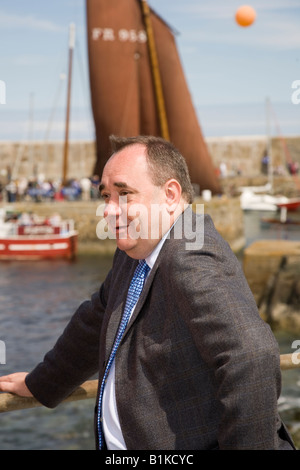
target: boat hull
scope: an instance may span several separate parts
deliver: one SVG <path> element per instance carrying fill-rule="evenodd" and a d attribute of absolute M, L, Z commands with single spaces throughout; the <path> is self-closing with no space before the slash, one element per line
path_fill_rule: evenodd
<path fill-rule="evenodd" d="M 285 208 L 289 211 L 296 211 L 300 206 L 300 201 L 299 199 L 293 200 L 292 199 L 284 203 L 279 203 L 276 205 L 280 208 Z"/>
<path fill-rule="evenodd" d="M 72 259 L 76 256 L 77 248 L 77 242 L 78 234 L 75 230 L 65 235 L 51 236 L 12 236 L 8 238 L 0 238 L 0 260 L 26 260 L 49 259 L 63 258 Z"/>

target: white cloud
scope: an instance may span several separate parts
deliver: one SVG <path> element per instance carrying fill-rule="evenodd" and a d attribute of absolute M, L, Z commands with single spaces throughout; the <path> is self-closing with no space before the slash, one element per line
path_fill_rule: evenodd
<path fill-rule="evenodd" d="M 0 25 L 1 29 L 11 29 L 9 30 L 17 29 L 21 29 L 40 30 L 50 32 L 56 32 L 65 31 L 65 29 L 59 25 L 50 21 L 38 18 L 32 14 L 28 15 L 18 15 L 7 13 L 0 9 Z"/>
<path fill-rule="evenodd" d="M 30 66 L 39 65 L 47 62 L 47 58 L 43 55 L 33 54 L 24 54 L 13 58 L 12 61 L 15 65 L 22 66 Z"/>
<path fill-rule="evenodd" d="M 254 35 L 247 34 L 238 36 L 238 45 L 248 45 L 252 47 L 262 47 L 282 49 L 299 50 L 300 46 L 300 29 L 298 25 L 283 21 L 264 21 L 264 28 L 257 28 Z M 223 31 L 221 35 L 207 29 L 203 30 L 196 30 L 190 31 L 185 34 L 185 41 L 193 42 L 193 51 L 198 43 L 202 44 L 213 43 L 220 44 L 220 36 L 222 39 L 222 43 L 236 45 L 237 43 L 237 31 Z M 186 45 L 184 50 L 187 51 Z"/>
<path fill-rule="evenodd" d="M 300 50 L 300 30 L 299 26 L 300 12 L 300 0 L 251 0 L 250 4 L 257 12 L 256 22 L 249 28 L 233 27 L 235 22 L 234 16 L 237 9 L 243 3 L 239 0 L 214 0 L 210 2 L 200 2 L 196 0 L 188 0 L 184 2 L 180 0 L 149 0 L 149 4 L 180 34 L 178 41 L 180 47 L 183 47 L 186 54 L 191 43 L 194 50 L 198 42 L 203 45 L 208 44 L 217 44 L 238 45 L 263 48 Z M 180 14 L 180 23 L 176 22 Z"/>
<path fill-rule="evenodd" d="M 65 120 L 58 118 L 53 121 L 49 127 L 49 121 L 41 116 L 45 113 L 44 109 L 40 112 L 36 112 L 35 118 L 33 123 L 29 122 L 26 112 L 21 113 L 17 110 L 11 112 L 5 116 L 5 112 L 0 118 L 1 135 L 0 140 L 20 140 L 24 141 L 31 140 L 35 140 L 48 141 L 59 140 L 63 141 L 65 136 Z M 76 140 L 81 139 L 93 140 L 94 136 L 94 124 L 90 116 L 80 116 L 71 119 L 69 133 L 70 131 L 70 140 Z"/>
<path fill-rule="evenodd" d="M 190 14 L 196 15 L 203 19 L 214 19 L 212 20 L 230 18 L 234 17 L 235 12 L 242 3 L 240 1 L 232 0 L 227 0 L 226 3 L 222 0 L 216 0 L 207 4 L 199 4 L 199 2 L 194 0 L 189 0 L 183 3 L 172 0 L 172 6 L 167 7 L 177 12 L 181 11 Z M 287 11 L 290 9 L 300 9 L 300 5 L 299 0 L 273 0 L 270 3 L 270 0 L 252 0 L 249 4 L 259 13 L 266 11 L 270 12 L 271 11 L 283 10 Z M 160 0 L 150 0 L 152 5 L 159 5 Z"/>

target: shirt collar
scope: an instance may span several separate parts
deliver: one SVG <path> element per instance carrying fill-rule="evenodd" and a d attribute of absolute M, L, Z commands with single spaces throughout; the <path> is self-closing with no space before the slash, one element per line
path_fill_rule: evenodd
<path fill-rule="evenodd" d="M 151 253 L 145 259 L 145 260 L 147 264 L 150 268 L 151 270 L 154 265 L 161 249 L 165 241 L 168 237 L 171 230 L 175 224 L 179 216 L 178 216 L 172 225 L 159 242 Z"/>
<path fill-rule="evenodd" d="M 145 258 L 145 261 L 150 268 L 151 270 L 155 263 L 155 262 L 164 243 L 169 234 L 170 231 L 172 227 L 171 227 L 162 238 L 148 257 Z"/>

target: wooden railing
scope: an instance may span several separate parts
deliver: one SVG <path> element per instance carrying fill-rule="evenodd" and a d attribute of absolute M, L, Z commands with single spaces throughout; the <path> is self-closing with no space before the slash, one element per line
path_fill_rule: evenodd
<path fill-rule="evenodd" d="M 0 413 L 6 412 L 37 407 L 43 405 L 34 398 L 32 397 L 22 397 L 15 395 L 11 393 L 2 393 L 0 396 Z M 92 380 L 83 383 L 80 387 L 75 390 L 71 395 L 64 400 L 64 403 L 75 401 L 83 400 L 96 397 L 98 384 L 98 380 Z"/>
<path fill-rule="evenodd" d="M 37 407 L 42 406 L 35 398 L 31 397 L 22 397 L 9 393 L 0 393 L 0 413 L 6 412 Z M 91 380 L 86 382 L 85 382 L 78 388 L 68 397 L 64 401 L 64 403 L 75 401 L 83 400 L 91 398 L 96 398 L 97 391 L 98 385 L 98 380 Z M 300 363 L 299 364 L 295 361 L 294 354 L 285 354 L 280 356 L 280 366 L 282 371 L 291 369 L 300 368 Z"/>

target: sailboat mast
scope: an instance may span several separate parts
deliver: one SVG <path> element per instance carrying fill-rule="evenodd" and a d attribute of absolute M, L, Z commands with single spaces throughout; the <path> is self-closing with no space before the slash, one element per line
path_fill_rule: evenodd
<path fill-rule="evenodd" d="M 141 0 L 141 4 L 148 41 L 148 45 L 151 65 L 153 77 L 156 99 L 158 110 L 159 120 L 161 132 L 161 136 L 167 140 L 169 140 L 169 132 L 167 119 L 166 115 L 164 98 L 163 94 L 160 74 L 156 50 L 155 43 L 151 21 L 150 16 L 150 10 L 146 0 Z"/>
<path fill-rule="evenodd" d="M 63 176 L 62 180 L 64 186 L 67 182 L 68 162 L 69 138 L 69 131 L 70 111 L 71 89 L 72 72 L 73 52 L 75 44 L 75 24 L 71 23 L 69 27 L 69 57 L 68 78 L 67 101 L 66 115 L 65 134 L 64 148 L 63 169 Z"/>
<path fill-rule="evenodd" d="M 268 182 L 270 183 L 271 189 L 271 193 L 273 193 L 273 167 L 272 148 L 272 144 L 270 128 L 270 100 L 268 96 L 265 101 L 266 119 L 266 125 L 267 145 L 267 154 L 269 158 L 268 163 Z"/>

